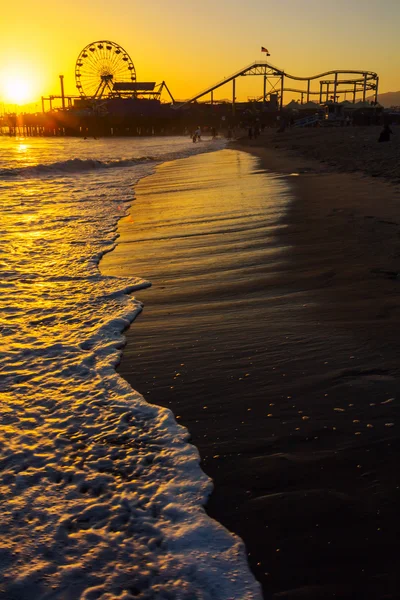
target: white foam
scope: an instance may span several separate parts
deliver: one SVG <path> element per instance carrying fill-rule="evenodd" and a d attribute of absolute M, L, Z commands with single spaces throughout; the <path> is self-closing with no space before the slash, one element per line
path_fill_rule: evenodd
<path fill-rule="evenodd" d="M 19 142 L 12 140 L 3 140 L 3 145 L 9 146 L 8 151 L 11 155 L 4 155 L 0 146 L 0 179 L 8 180 L 17 178 L 52 177 L 83 173 L 94 170 L 133 167 L 137 165 L 178 159 L 212 150 L 220 149 L 226 146 L 226 139 L 204 138 L 203 143 L 194 145 L 181 136 L 173 138 L 161 138 L 163 142 L 155 141 L 156 138 L 122 140 L 109 138 L 98 141 L 89 140 L 85 143 L 81 140 L 75 140 L 68 138 L 56 141 L 61 145 L 56 154 L 52 148 L 50 152 L 44 152 L 43 146 L 45 142 L 37 138 L 33 138 L 29 141 Z M 141 149 L 150 151 L 150 153 L 140 154 Z M 65 159 L 59 160 L 66 153 Z"/>
<path fill-rule="evenodd" d="M 10 600 L 60 598 L 69 600 L 122 599 L 236 600 L 261 598 L 259 586 L 249 571 L 242 542 L 206 515 L 203 506 L 211 489 L 211 482 L 200 469 L 198 451 L 188 443 L 188 432 L 177 424 L 169 410 L 149 405 L 115 371 L 124 339 L 122 333 L 142 307 L 130 294 L 148 283 L 143 280 L 101 277 L 96 266 L 101 256 L 115 245 L 117 221 L 127 210 L 132 199 L 132 184 L 151 170 L 152 166 L 140 164 L 126 169 L 88 172 L 81 177 L 35 178 L 3 185 L 0 210 L 4 216 L 4 233 L 0 241 L 0 325 L 3 341 L 0 371 L 1 411 L 0 493 L 2 508 L 0 554 L 0 596 Z"/>

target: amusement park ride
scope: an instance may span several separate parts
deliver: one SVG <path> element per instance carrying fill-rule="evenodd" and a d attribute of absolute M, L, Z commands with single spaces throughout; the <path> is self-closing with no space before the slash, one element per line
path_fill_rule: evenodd
<path fill-rule="evenodd" d="M 219 102 L 214 99 L 214 91 L 230 83 L 232 84 L 232 111 L 235 112 L 236 102 L 236 82 L 238 78 L 246 76 L 259 76 L 263 78 L 263 87 L 262 94 L 252 100 L 265 106 L 274 98 L 276 108 L 283 109 L 285 92 L 300 94 L 302 103 L 305 95 L 307 103 L 313 97 L 317 96 L 319 104 L 338 101 L 339 96 L 350 94 L 353 103 L 361 97 L 364 103 L 368 92 L 372 92 L 375 102 L 377 102 L 379 77 L 374 72 L 358 70 L 335 70 L 308 77 L 293 76 L 265 61 L 255 62 L 183 102 L 176 102 L 164 81 L 158 85 L 154 82 L 137 82 L 135 67 L 128 53 L 119 45 L 111 41 L 102 40 L 88 44 L 79 54 L 75 67 L 75 80 L 79 95 L 67 97 L 64 93 L 63 76 L 60 74 L 61 96 L 42 97 L 42 109 L 45 113 L 45 101 L 49 102 L 50 111 L 54 100 L 61 100 L 63 109 L 74 106 L 99 106 L 106 101 L 118 98 L 122 99 L 155 100 L 160 102 L 162 93 L 165 88 L 173 108 L 186 108 L 200 100 L 211 105 Z M 293 81 L 302 82 L 303 88 L 294 87 Z"/>
<path fill-rule="evenodd" d="M 49 102 L 51 111 L 53 100 L 61 100 L 64 109 L 67 101 L 69 109 L 75 104 L 98 105 L 101 100 L 108 100 L 114 98 L 131 98 L 160 100 L 164 88 L 169 95 L 171 102 L 174 103 L 174 99 L 164 80 L 160 85 L 153 82 L 138 82 L 134 65 L 128 53 L 119 45 L 114 42 L 106 40 L 89 43 L 80 53 L 75 65 L 75 77 L 76 85 L 79 95 L 75 96 L 68 96 L 64 95 L 63 76 L 60 76 L 61 86 L 61 96 L 53 95 L 46 98 L 42 97 L 42 109 L 45 113 L 45 101 Z"/>
<path fill-rule="evenodd" d="M 328 71 L 311 77 L 299 77 L 291 75 L 265 61 L 253 63 L 231 75 L 231 76 L 204 90 L 183 103 L 179 106 L 183 107 L 210 95 L 208 100 L 212 105 L 214 101 L 213 95 L 215 90 L 227 84 L 232 82 L 232 109 L 235 110 L 236 96 L 236 79 L 243 76 L 263 76 L 263 94 L 255 98 L 254 101 L 261 102 L 265 105 L 268 97 L 275 96 L 278 100 L 278 105 L 281 110 L 284 103 L 284 92 L 301 94 L 301 104 L 305 95 L 308 103 L 311 96 L 318 96 L 319 104 L 326 102 L 338 100 L 339 95 L 351 94 L 352 102 L 356 102 L 357 95 L 362 94 L 362 101 L 365 102 L 367 91 L 372 91 L 376 103 L 378 95 L 378 74 L 369 71 L 347 70 L 340 70 Z M 288 80 L 305 82 L 306 89 L 284 86 Z M 319 89 L 310 89 L 313 81 L 319 81 Z"/>

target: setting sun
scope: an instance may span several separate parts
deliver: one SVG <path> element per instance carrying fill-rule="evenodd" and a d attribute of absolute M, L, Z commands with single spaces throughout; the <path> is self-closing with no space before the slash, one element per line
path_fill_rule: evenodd
<path fill-rule="evenodd" d="M 31 94 L 31 87 L 29 81 L 20 77 L 13 77 L 5 80 L 4 87 L 5 100 L 12 103 L 21 104 L 27 102 Z"/>
<path fill-rule="evenodd" d="M 8 64 L 5 69 L 0 71 L 0 100 L 6 104 L 15 105 L 25 105 L 36 100 L 39 94 L 39 90 L 42 83 L 40 75 L 34 65 L 26 61 L 17 61 L 12 64 Z"/>

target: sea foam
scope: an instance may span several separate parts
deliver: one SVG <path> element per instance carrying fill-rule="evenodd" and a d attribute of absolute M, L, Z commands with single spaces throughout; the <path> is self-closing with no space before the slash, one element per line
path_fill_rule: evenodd
<path fill-rule="evenodd" d="M 177 423 L 169 410 L 148 404 L 115 371 L 124 341 L 122 334 L 142 308 L 131 293 L 150 284 L 139 278 L 102 277 L 97 269 L 101 256 L 115 246 L 117 220 L 126 213 L 133 196 L 132 183 L 151 172 L 152 165 L 142 163 L 123 170 L 111 169 L 89 171 L 79 179 L 66 175 L 56 180 L 37 176 L 11 185 L 2 183 L 1 208 L 4 217 L 0 247 L 0 326 L 3 348 L 0 374 L 1 410 L 0 492 L 2 507 L 0 554 L 1 560 L 0 595 L 10 600 L 61 598 L 71 600 L 149 599 L 216 600 L 261 598 L 260 587 L 248 570 L 242 541 L 207 516 L 203 508 L 213 484 L 200 469 L 198 451 L 188 443 L 188 431 Z"/>

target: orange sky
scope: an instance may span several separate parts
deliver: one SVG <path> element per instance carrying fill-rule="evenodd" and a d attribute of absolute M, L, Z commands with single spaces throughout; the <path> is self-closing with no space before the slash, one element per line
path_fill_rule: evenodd
<path fill-rule="evenodd" d="M 20 95 L 40 107 L 40 96 L 59 93 L 59 74 L 65 74 L 65 93 L 75 94 L 74 66 L 81 49 L 93 40 L 110 39 L 122 45 L 129 53 L 135 65 L 138 80 L 166 81 L 175 97 L 183 100 L 255 60 L 261 59 L 260 46 L 264 45 L 270 50 L 272 63 L 293 75 L 309 75 L 332 69 L 363 69 L 379 72 L 381 92 L 400 90 L 400 45 L 398 41 L 398 24 L 400 20 L 400 2 L 396 0 L 381 0 L 379 4 L 356 0 L 338 0 L 322 3 L 318 0 L 215 0 L 156 0 L 146 3 L 133 0 L 84 0 L 71 0 L 67 3 L 56 3 L 52 0 L 20 0 L 19 5 L 6 4 L 2 6 L 2 33 L 0 47 L 0 104 L 16 101 L 12 93 L 23 81 L 25 88 Z M 238 79 L 237 90 L 238 100 L 262 93 L 262 78 L 247 78 Z M 220 90 L 219 97 L 231 97 L 231 87 Z"/>

